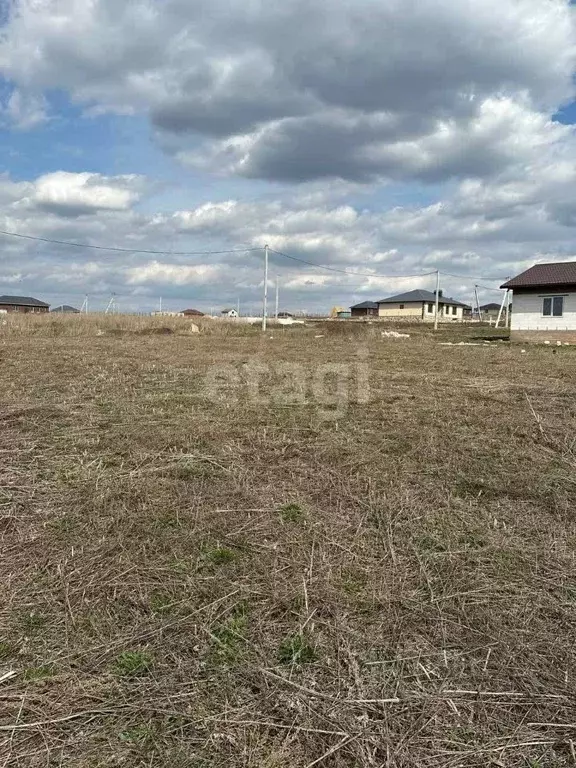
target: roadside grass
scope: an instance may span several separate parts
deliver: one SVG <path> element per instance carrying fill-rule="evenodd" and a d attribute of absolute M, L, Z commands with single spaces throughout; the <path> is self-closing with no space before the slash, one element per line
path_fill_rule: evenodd
<path fill-rule="evenodd" d="M 576 350 L 515 346 L 499 341 L 483 346 L 441 347 L 437 340 L 470 340 L 480 329 L 410 330 L 410 340 L 382 339 L 379 326 L 323 324 L 336 330 L 272 331 L 266 336 L 247 330 L 195 334 L 140 331 L 161 327 L 118 317 L 42 326 L 38 317 L 0 334 L 0 765 L 16 766 L 242 768 L 364 768 L 557 767 L 574 765 L 576 702 L 572 686 L 576 671 L 576 483 Z M 371 397 L 362 402 L 352 380 L 344 408 L 314 401 L 309 377 L 322 364 L 348 364 L 353 377 L 359 360 L 367 365 Z M 257 398 L 239 377 L 224 397 L 207 396 L 204 384 L 213 365 L 241 369 L 246 363 L 270 366 Z M 275 396 L 284 363 L 301 365 L 307 402 L 284 402 Z M 92 321 L 123 332 L 98 335 Z"/>

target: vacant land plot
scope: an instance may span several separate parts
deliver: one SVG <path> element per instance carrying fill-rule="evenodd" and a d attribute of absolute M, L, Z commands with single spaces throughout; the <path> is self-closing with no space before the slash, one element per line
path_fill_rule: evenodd
<path fill-rule="evenodd" d="M 441 347 L 427 334 L 408 340 L 381 340 L 378 329 L 337 325 L 268 333 L 186 335 L 184 326 L 108 326 L 97 336 L 95 324 L 55 325 L 0 329 L 0 766 L 129 766 L 288 768 L 576 765 L 576 482 L 576 350 L 510 346 Z"/>

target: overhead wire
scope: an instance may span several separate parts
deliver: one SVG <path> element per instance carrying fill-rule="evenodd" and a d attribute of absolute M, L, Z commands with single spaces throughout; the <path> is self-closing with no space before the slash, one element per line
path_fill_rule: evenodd
<path fill-rule="evenodd" d="M 508 277 L 504 278 L 501 276 L 497 277 L 484 275 L 483 276 L 465 275 L 451 273 L 439 270 L 442 275 L 461 279 L 476 280 L 491 280 L 498 281 L 510 279 Z M 493 290 L 492 288 L 488 290 Z"/>
<path fill-rule="evenodd" d="M 103 246 L 59 240 L 55 239 L 38 237 L 0 230 L 0 235 L 2 235 L 34 241 L 88 249 L 128 253 L 138 253 L 152 255 L 175 255 L 179 256 L 196 255 L 213 255 L 259 251 L 264 250 L 261 248 L 250 248 L 232 249 L 209 251 L 184 251 L 162 250 L 153 250 L 134 248 L 126 248 L 107 246 Z"/>
<path fill-rule="evenodd" d="M 10 231 L 0 230 L 0 235 L 37 242 L 94 250 L 134 254 L 186 256 L 201 255 L 222 255 L 236 253 L 245 253 L 263 251 L 263 247 L 243 248 L 237 248 L 214 250 L 181 251 L 131 248 L 126 248 L 114 246 L 106 246 L 27 235 Z M 270 248 L 270 252 L 295 262 L 332 272 L 357 277 L 395 279 L 405 279 L 427 277 L 434 275 L 439 271 L 441 275 L 458 279 L 475 280 L 479 279 L 499 281 L 507 278 L 491 276 L 483 276 L 465 275 L 436 270 L 404 275 L 400 274 L 390 275 L 372 272 L 370 273 L 358 272 L 316 263 Z M 486 290 L 495 290 L 490 288 Z"/>
<path fill-rule="evenodd" d="M 505 290 L 505 289 L 489 287 L 481 284 L 476 284 L 476 287 L 486 290 L 494 292 L 500 292 L 501 290 Z"/>
<path fill-rule="evenodd" d="M 430 272 L 407 275 L 384 275 L 376 273 L 360 273 L 319 264 L 307 261 L 298 257 L 292 256 L 283 252 L 270 248 L 270 252 L 291 260 L 299 262 L 310 266 L 344 274 L 355 277 L 377 277 L 390 279 L 397 278 L 410 278 L 425 277 L 436 274 L 436 270 Z"/>

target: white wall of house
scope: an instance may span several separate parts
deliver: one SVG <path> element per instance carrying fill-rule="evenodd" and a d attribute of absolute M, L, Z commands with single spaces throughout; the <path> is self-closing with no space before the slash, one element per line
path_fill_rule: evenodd
<path fill-rule="evenodd" d="M 511 330 L 543 330 L 576 330 L 576 292 L 564 293 L 560 290 L 552 292 L 541 291 L 525 293 L 514 289 L 513 294 L 513 310 L 511 316 Z M 543 316 L 543 298 L 555 296 L 564 296 L 562 317 Z"/>
<path fill-rule="evenodd" d="M 463 308 L 458 306 L 454 307 L 453 305 L 444 305 L 440 304 L 438 318 L 439 322 L 446 322 L 463 321 Z M 426 302 L 424 306 L 424 320 L 433 321 L 435 316 L 435 303 Z"/>
<path fill-rule="evenodd" d="M 391 318 L 399 317 L 403 318 L 422 319 L 425 321 L 432 322 L 435 316 L 435 302 L 423 302 L 408 302 L 404 304 L 397 303 L 393 304 L 380 304 L 378 313 L 381 318 Z M 441 305 L 439 307 L 439 313 L 438 318 L 439 322 L 463 321 L 463 307 L 455 307 L 456 313 L 455 315 L 453 305 Z"/>
<path fill-rule="evenodd" d="M 422 318 L 422 301 L 417 302 L 407 302 L 403 304 L 399 303 L 390 303 L 380 304 L 378 313 L 380 317 L 389 318 L 397 317 L 414 318 Z"/>
<path fill-rule="evenodd" d="M 444 307 L 440 307 L 439 318 L 440 321 L 463 321 L 463 308 L 458 306 L 444 305 Z"/>

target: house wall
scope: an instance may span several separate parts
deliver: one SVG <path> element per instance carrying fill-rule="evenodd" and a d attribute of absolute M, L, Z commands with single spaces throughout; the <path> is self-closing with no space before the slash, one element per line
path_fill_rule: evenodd
<path fill-rule="evenodd" d="M 454 307 L 451 305 L 445 305 L 440 307 L 439 320 L 441 322 L 458 322 L 463 320 L 463 308 L 456 305 L 456 314 L 453 313 Z M 432 315 L 433 318 L 433 312 Z"/>
<path fill-rule="evenodd" d="M 373 308 L 364 308 L 362 309 L 352 309 L 351 312 L 352 317 L 378 316 L 378 309 Z"/>
<path fill-rule="evenodd" d="M 49 309 L 48 307 L 35 307 L 16 305 L 0 305 L 0 311 L 10 313 L 47 313 Z"/>
<path fill-rule="evenodd" d="M 557 342 L 573 345 L 576 344 L 576 330 L 571 331 L 559 330 L 543 331 L 545 330 L 529 331 L 516 330 L 511 332 L 510 337 L 511 341 L 520 342 L 529 342 L 540 343 L 549 342 L 554 345 Z"/>
<path fill-rule="evenodd" d="M 513 292 L 513 311 L 511 315 L 511 333 L 518 331 L 576 331 L 576 290 L 564 291 L 557 289 L 549 291 L 542 289 L 523 292 L 516 289 Z M 543 303 L 543 298 L 551 296 L 564 296 L 563 317 L 546 317 L 542 315 Z"/>
<path fill-rule="evenodd" d="M 403 304 L 404 309 L 400 309 L 400 303 L 392 304 L 379 304 L 378 316 L 382 318 L 388 318 L 401 317 L 418 319 L 422 319 L 422 302 L 411 302 Z"/>
<path fill-rule="evenodd" d="M 400 317 L 414 319 L 420 319 L 426 322 L 433 322 L 435 315 L 435 305 L 432 306 L 432 311 L 428 310 L 429 304 L 434 302 L 411 302 L 404 304 L 404 309 L 400 309 L 400 304 L 383 304 L 379 305 L 379 317 L 384 318 L 393 318 Z M 463 318 L 463 307 L 456 307 L 456 315 L 452 313 L 452 306 L 440 304 L 438 318 L 439 322 L 462 322 Z"/>

